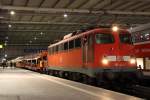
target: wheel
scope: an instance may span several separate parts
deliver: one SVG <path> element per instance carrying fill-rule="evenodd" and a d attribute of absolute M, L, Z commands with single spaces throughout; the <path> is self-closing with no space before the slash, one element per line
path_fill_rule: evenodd
<path fill-rule="evenodd" d="M 82 77 L 79 73 L 72 73 L 72 80 L 75 81 L 79 81 L 79 82 L 83 79 L 80 77 Z"/>

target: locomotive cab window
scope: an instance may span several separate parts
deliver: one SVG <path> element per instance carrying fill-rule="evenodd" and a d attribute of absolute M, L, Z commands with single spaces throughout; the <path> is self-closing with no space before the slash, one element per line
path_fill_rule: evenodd
<path fill-rule="evenodd" d="M 55 52 L 58 52 L 58 45 L 56 45 L 55 48 Z"/>
<path fill-rule="evenodd" d="M 67 50 L 68 48 L 68 42 L 64 43 L 64 50 Z"/>
<path fill-rule="evenodd" d="M 81 40 L 82 39 L 79 38 L 75 39 L 75 48 L 81 47 Z"/>
<path fill-rule="evenodd" d="M 55 51 L 55 48 L 53 46 L 52 48 L 52 53 L 56 52 Z"/>
<path fill-rule="evenodd" d="M 69 49 L 75 48 L 74 47 L 74 40 L 70 40 L 72 41 L 69 41 Z"/>
<path fill-rule="evenodd" d="M 48 53 L 51 54 L 51 48 L 48 48 Z"/>
<path fill-rule="evenodd" d="M 123 43 L 128 44 L 132 44 L 132 39 L 131 34 L 119 34 L 120 42 Z"/>
<path fill-rule="evenodd" d="M 112 34 L 104 33 L 98 33 L 100 34 L 96 34 L 95 39 L 95 40 L 97 44 L 102 44 L 100 43 L 105 44 L 114 43 L 114 38 Z"/>

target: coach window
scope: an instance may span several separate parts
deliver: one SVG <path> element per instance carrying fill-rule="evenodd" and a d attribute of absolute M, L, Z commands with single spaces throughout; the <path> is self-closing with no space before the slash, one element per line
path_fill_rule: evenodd
<path fill-rule="evenodd" d="M 100 43 L 105 44 L 114 43 L 114 38 L 112 34 L 104 33 L 99 33 L 98 35 L 97 33 L 95 39 L 97 44 L 102 44 Z"/>
<path fill-rule="evenodd" d="M 64 50 L 67 50 L 68 48 L 68 42 L 64 43 Z"/>
<path fill-rule="evenodd" d="M 74 47 L 74 40 L 70 40 L 72 41 L 69 41 L 69 49 L 75 48 Z"/>
<path fill-rule="evenodd" d="M 75 48 L 81 47 L 81 40 L 82 39 L 79 38 L 75 39 Z"/>

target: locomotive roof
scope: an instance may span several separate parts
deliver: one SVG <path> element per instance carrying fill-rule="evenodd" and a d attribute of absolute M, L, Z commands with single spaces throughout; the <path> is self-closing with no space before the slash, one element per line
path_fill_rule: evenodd
<path fill-rule="evenodd" d="M 92 34 L 97 31 L 103 31 L 108 32 L 112 32 L 111 28 L 96 28 L 94 29 L 80 33 L 80 34 L 72 36 L 72 37 L 65 39 L 53 44 L 49 45 L 48 48 L 51 47 L 58 45 L 67 41 L 68 41 L 81 37 L 85 35 Z M 123 29 L 120 30 L 126 32 L 128 31 L 124 29 Z M 94 31 L 94 32 L 93 33 L 93 31 Z"/>

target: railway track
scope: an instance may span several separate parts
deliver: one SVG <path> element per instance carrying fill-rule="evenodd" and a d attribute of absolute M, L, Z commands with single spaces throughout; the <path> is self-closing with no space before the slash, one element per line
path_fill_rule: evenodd
<path fill-rule="evenodd" d="M 112 88 L 108 87 L 102 87 L 104 86 L 100 87 L 103 88 L 118 92 L 123 93 L 125 94 L 134 96 L 142 98 L 146 100 L 150 100 L 150 87 L 147 87 L 139 85 L 135 85 L 121 86 L 117 85 L 117 88 L 116 86 L 110 87 Z"/>
<path fill-rule="evenodd" d="M 150 87 L 141 86 L 139 85 L 134 85 L 136 86 L 132 86 L 132 90 L 133 88 L 132 92 L 138 96 L 140 96 L 144 98 L 149 100 L 150 98 Z"/>
<path fill-rule="evenodd" d="M 112 83 L 108 84 L 110 83 L 100 85 L 98 86 L 95 84 L 91 84 L 94 86 L 110 90 L 122 93 L 129 95 L 132 95 L 133 96 L 142 98 L 146 100 L 150 100 L 150 87 L 147 82 L 149 82 L 150 80 L 144 79 L 140 81 L 142 81 L 142 82 L 131 84 L 131 83 L 126 85 L 122 85 L 126 83 Z M 89 85 L 91 85 L 90 83 Z"/>

